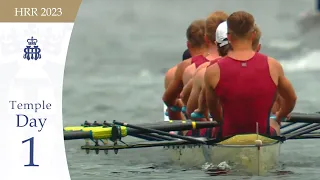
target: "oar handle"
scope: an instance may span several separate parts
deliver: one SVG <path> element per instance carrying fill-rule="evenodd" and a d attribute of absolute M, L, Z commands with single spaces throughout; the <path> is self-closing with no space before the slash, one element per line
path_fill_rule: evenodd
<path fill-rule="evenodd" d="M 70 140 L 85 139 L 91 139 L 92 137 L 92 132 L 88 131 L 72 131 L 70 132 L 64 132 L 64 140 Z"/>

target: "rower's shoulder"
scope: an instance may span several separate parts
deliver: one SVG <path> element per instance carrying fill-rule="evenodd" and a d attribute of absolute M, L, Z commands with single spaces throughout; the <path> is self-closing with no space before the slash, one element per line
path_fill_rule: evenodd
<path fill-rule="evenodd" d="M 191 63 L 191 58 L 188 59 L 181 62 L 177 65 L 176 74 L 177 75 L 180 77 L 181 76 L 182 76 L 185 70 Z"/>
<path fill-rule="evenodd" d="M 176 69 L 177 69 L 177 65 L 176 65 L 172 67 L 166 72 L 166 74 L 164 75 L 169 76 L 170 76 L 175 73 Z"/>
<path fill-rule="evenodd" d="M 177 65 L 177 68 L 185 68 L 191 64 L 192 59 L 190 58 L 181 62 Z"/>
<path fill-rule="evenodd" d="M 210 63 L 210 65 L 206 67 L 206 71 L 205 74 L 212 75 L 213 76 L 215 74 L 220 74 L 220 70 L 219 63 L 213 63 L 215 64 Z"/>
<path fill-rule="evenodd" d="M 177 65 L 176 65 L 172 67 L 166 72 L 171 72 L 176 70 L 177 69 Z"/>
<path fill-rule="evenodd" d="M 212 87 L 216 87 L 218 80 L 219 82 L 220 76 L 220 68 L 218 64 L 219 63 L 214 63 L 216 64 L 211 64 L 207 67 L 205 72 L 204 73 L 204 82 L 211 85 Z"/>
<path fill-rule="evenodd" d="M 268 56 L 267 55 L 269 65 L 276 66 L 277 67 L 281 67 L 282 69 L 282 66 L 280 62 L 276 59 L 272 57 Z"/>
<path fill-rule="evenodd" d="M 268 62 L 270 71 L 274 71 L 274 70 L 278 72 L 279 75 L 284 74 L 284 71 L 282 66 L 280 62 L 274 58 L 269 56 L 268 57 Z"/>

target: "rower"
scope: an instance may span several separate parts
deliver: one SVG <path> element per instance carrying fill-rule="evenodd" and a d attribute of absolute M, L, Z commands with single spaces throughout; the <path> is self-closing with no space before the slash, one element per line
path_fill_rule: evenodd
<path fill-rule="evenodd" d="M 202 84 L 200 93 L 199 94 L 198 105 L 198 109 L 197 109 L 192 113 L 191 118 L 196 119 L 200 119 L 209 120 L 207 107 L 206 104 L 205 98 L 204 83 L 203 78 L 205 70 L 206 69 L 199 69 L 194 78 L 194 83 L 193 87 L 197 87 L 201 85 Z M 281 105 L 283 101 L 283 98 L 277 93 L 272 109 L 271 108 L 270 124 L 275 130 L 279 136 L 280 132 L 281 122 L 276 122 L 275 119 L 275 115 L 280 109 Z M 254 30 L 256 33 L 255 37 L 254 37 L 252 45 L 252 49 L 257 52 L 259 52 L 261 48 L 260 39 L 261 35 L 261 31 L 257 25 L 255 25 Z M 217 31 L 217 35 L 216 39 L 219 44 L 219 39 L 221 40 L 220 41 L 223 39 L 224 35 L 227 36 L 227 33 L 222 31 Z M 192 101 L 192 94 L 189 99 L 189 101 Z M 223 32 L 221 33 L 220 34 L 220 39 L 218 34 L 219 32 Z M 195 79 L 198 79 L 198 83 L 195 82 Z M 218 27 L 222 26 L 222 24 Z"/>
<path fill-rule="evenodd" d="M 182 75 L 187 66 L 191 65 L 192 58 L 183 61 L 178 64 L 175 73 L 174 77 L 166 89 L 163 96 L 163 100 L 167 107 L 169 107 L 170 111 L 180 112 L 181 110 L 179 102 L 177 100 L 183 88 Z M 205 21 L 203 20 L 197 20 L 193 22 L 192 22 L 188 28 L 186 33 L 187 39 L 187 45 L 190 53 L 192 57 L 204 54 L 206 51 L 206 47 L 204 39 L 205 25 Z M 178 119 L 173 119 L 169 116 L 171 120 L 180 120 Z"/>
<path fill-rule="evenodd" d="M 188 66 L 185 70 L 183 74 L 183 81 L 184 87 L 182 92 L 180 96 L 181 96 L 184 105 L 188 105 L 187 104 L 191 91 L 193 82 L 189 80 L 193 79 L 192 78 L 197 69 L 201 67 L 205 64 L 220 57 L 215 44 L 215 35 L 218 25 L 226 20 L 228 16 L 225 12 L 221 11 L 217 11 L 212 13 L 211 13 L 206 20 L 206 26 L 204 39 L 206 43 L 207 46 L 207 50 L 205 56 L 204 54 L 197 56 L 193 58 L 192 59 L 191 65 Z M 190 115 L 191 113 L 186 113 L 189 118 L 188 114 Z"/>
<path fill-rule="evenodd" d="M 203 68 L 197 71 L 194 77 L 193 89 L 194 88 L 198 90 L 191 89 L 194 91 L 196 91 L 199 93 L 193 93 L 195 94 L 191 95 L 187 107 L 191 106 L 191 104 L 191 103 L 195 103 L 192 106 L 196 106 L 197 107 L 191 115 L 192 119 L 198 119 L 209 120 L 208 112 L 205 99 L 205 98 L 204 75 L 206 70 L 207 69 Z M 226 22 L 224 23 L 219 25 L 216 36 L 216 42 L 219 46 L 218 47 L 222 46 L 220 47 L 230 48 L 230 44 L 228 43 L 227 34 L 227 24 Z M 253 40 L 252 47 L 253 51 L 259 52 L 261 48 L 260 39 L 261 35 L 261 31 L 257 25 L 255 25 L 253 30 L 257 33 L 256 34 Z M 219 52 L 222 57 L 226 56 L 229 50 L 230 49 L 221 49 Z M 190 111 L 194 110 L 190 108 Z"/>
<path fill-rule="evenodd" d="M 269 120 L 271 108 L 273 104 L 276 93 L 279 92 L 284 101 L 279 111 L 276 115 L 276 121 L 284 118 L 294 109 L 297 97 L 293 88 L 290 82 L 285 76 L 281 64 L 276 60 L 263 54 L 256 52 L 252 50 L 252 40 L 256 34 L 254 30 L 254 17 L 249 13 L 242 11 L 238 11 L 230 15 L 227 20 L 228 30 L 228 40 L 232 47 L 227 56 L 221 59 L 216 63 L 207 68 L 204 79 L 206 90 L 206 98 L 209 111 L 214 117 L 214 119 L 222 124 L 218 137 L 226 137 L 238 134 L 257 133 L 257 123 L 259 134 L 273 136 L 277 135 Z"/>
<path fill-rule="evenodd" d="M 175 65 L 167 71 L 165 75 L 165 79 L 164 84 L 166 90 L 173 79 L 177 68 L 177 65 Z M 169 116 L 169 113 L 172 119 L 183 119 L 183 114 L 180 112 L 174 112 L 167 109 L 165 115 L 168 116 Z M 191 58 L 191 57 L 190 53 L 188 49 L 186 49 L 183 54 L 182 57 L 182 61 L 186 60 L 187 59 Z M 178 101 L 181 101 L 177 103 L 181 104 L 180 107 L 183 107 L 181 100 Z"/>
<path fill-rule="evenodd" d="M 216 49 L 219 56 L 217 59 L 212 60 L 207 63 L 204 63 L 202 67 L 199 67 L 191 80 L 193 85 L 187 106 L 187 112 L 192 112 L 198 105 L 198 99 L 201 92 L 202 87 L 204 83 L 203 81 L 204 75 L 206 68 L 208 65 L 216 63 L 222 57 L 226 56 L 230 48 L 227 37 L 227 24 L 225 20 L 224 22 L 220 23 L 215 33 L 215 38 L 214 42 L 212 42 L 215 46 Z M 205 136 L 209 138 L 214 137 L 215 132 L 213 128 L 208 128 L 204 129 L 200 129 L 200 135 L 201 137 Z M 209 120 L 209 118 L 206 119 L 202 118 L 194 118 L 194 120 Z M 185 135 L 191 135 L 191 132 L 189 132 Z"/>
<path fill-rule="evenodd" d="M 209 62 L 203 64 L 202 67 L 199 67 L 193 77 L 190 81 L 193 83 L 192 88 L 189 99 L 187 105 L 187 112 L 190 117 L 192 117 L 191 114 L 198 106 L 198 100 L 201 93 L 202 87 L 204 84 L 203 79 L 206 68 L 209 64 L 213 64 L 217 62 L 220 58 L 226 56 L 230 48 L 227 37 L 227 24 L 225 20 L 224 22 L 220 23 L 215 32 L 214 38 L 210 38 L 212 39 L 211 44 L 215 50 L 218 55 L 217 57 Z M 196 118 L 194 119 L 196 120 L 200 120 L 202 119 Z"/>

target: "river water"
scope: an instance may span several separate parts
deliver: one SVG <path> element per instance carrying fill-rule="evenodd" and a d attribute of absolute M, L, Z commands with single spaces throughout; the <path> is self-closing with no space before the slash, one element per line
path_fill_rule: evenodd
<path fill-rule="evenodd" d="M 319 111 L 319 98 L 318 91 L 320 87 L 319 78 L 320 35 L 319 37 L 320 24 L 307 21 L 299 22 L 299 13 L 314 9 L 316 2 L 307 0 L 270 0 L 266 1 L 258 0 L 199 0 L 195 1 L 187 0 L 137 0 L 133 1 L 123 0 L 84 0 L 78 13 L 71 39 L 65 70 L 63 101 L 63 109 L 64 125 L 78 125 L 86 120 L 91 121 L 116 120 L 134 123 L 156 122 L 163 119 L 163 106 L 161 100 L 163 89 L 164 72 L 181 60 L 182 53 L 186 47 L 185 30 L 194 19 L 204 18 L 215 10 L 223 10 L 229 13 L 239 10 L 245 10 L 253 14 L 262 31 L 262 52 L 267 54 L 277 59 L 283 64 L 286 74 L 293 84 L 298 95 L 297 112 L 312 112 Z M 267 177 L 240 177 L 224 176 L 212 177 L 197 169 L 187 170 L 171 165 L 161 148 L 156 148 L 120 151 L 118 155 L 111 153 L 107 156 L 102 153 L 97 156 L 93 152 L 88 156 L 80 148 L 82 141 L 66 142 L 66 150 L 70 172 L 73 180 L 136 179 L 264 179 L 319 179 L 320 156 L 319 151 L 320 143 L 316 140 L 296 140 L 287 142 L 282 146 L 281 162 L 289 173 L 282 175 L 271 175 Z"/>

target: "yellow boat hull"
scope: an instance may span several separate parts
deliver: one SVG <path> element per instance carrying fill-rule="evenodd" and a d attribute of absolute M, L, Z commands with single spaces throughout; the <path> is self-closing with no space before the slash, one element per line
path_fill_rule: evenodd
<path fill-rule="evenodd" d="M 239 171 L 247 174 L 254 175 L 258 175 L 262 176 L 266 174 L 270 171 L 276 168 L 278 162 L 278 158 L 280 153 L 280 148 L 281 142 L 262 136 L 258 137 L 264 144 L 259 148 L 255 145 L 255 141 L 257 138 L 257 134 L 248 134 L 246 135 L 238 135 L 224 141 L 216 145 L 184 146 L 173 146 L 166 149 L 169 153 L 170 158 L 173 162 L 183 166 L 196 166 L 200 167 L 206 163 L 217 165 L 222 162 L 228 162 L 226 163 L 232 167 L 231 172 L 235 171 Z"/>

